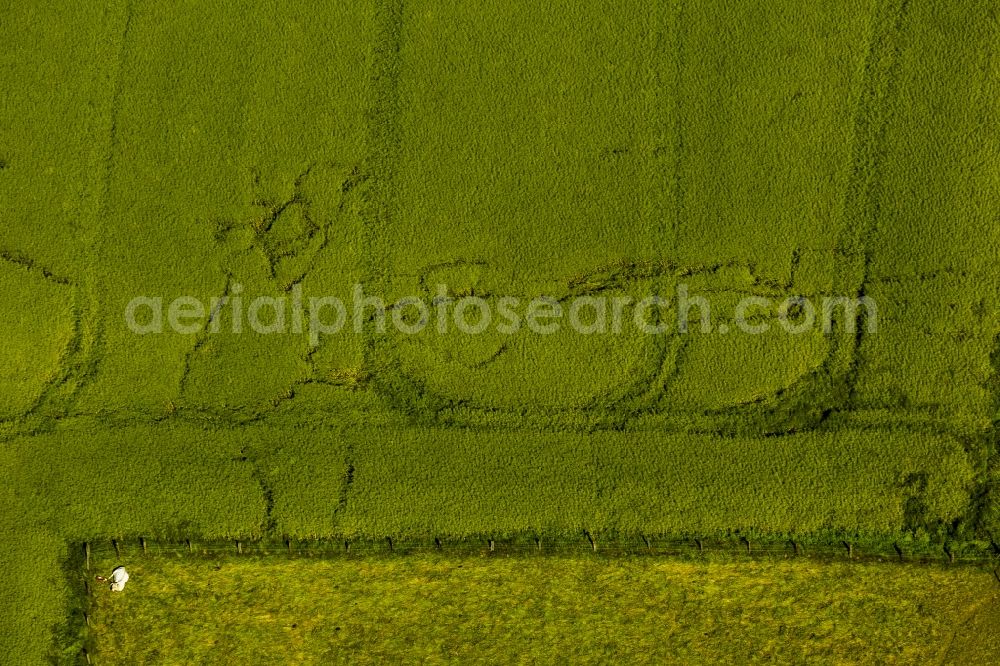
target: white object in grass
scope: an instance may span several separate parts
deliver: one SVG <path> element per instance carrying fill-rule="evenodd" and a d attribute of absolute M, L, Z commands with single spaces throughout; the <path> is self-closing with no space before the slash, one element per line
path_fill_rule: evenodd
<path fill-rule="evenodd" d="M 122 591 L 125 585 L 129 579 L 129 575 L 123 566 L 117 566 L 112 572 L 110 579 L 109 579 L 111 591 L 116 592 Z"/>

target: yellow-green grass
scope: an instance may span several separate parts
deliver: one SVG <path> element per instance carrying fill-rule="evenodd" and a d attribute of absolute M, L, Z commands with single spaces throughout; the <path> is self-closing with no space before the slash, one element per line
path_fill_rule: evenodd
<path fill-rule="evenodd" d="M 317 559 L 299 558 L 127 556 L 120 560 L 111 553 L 95 560 L 95 570 L 107 574 L 114 565 L 125 563 L 132 578 L 120 595 L 97 585 L 90 599 L 92 660 L 102 664 L 363 663 L 746 663 L 991 663 L 1000 642 L 1000 586 L 991 571 L 978 568 L 798 560 L 685 560 L 650 557 L 612 558 L 561 556 L 464 557 L 430 554 L 384 557 Z"/>
<path fill-rule="evenodd" d="M 112 538 L 197 538 L 569 535 L 747 535 L 760 540 L 846 538 L 891 547 L 984 549 L 1000 540 L 1000 472 L 996 464 L 998 280 L 995 8 L 986 0 L 860 0 L 806 7 L 801 2 L 562 2 L 543 8 L 522 0 L 470 9 L 453 2 L 385 0 L 373 3 L 187 2 L 175 7 L 142 0 L 114 0 L 97 9 L 66 2 L 47 8 L 22 0 L 5 9 L 0 78 L 9 92 L 0 104 L 0 332 L 7 348 L 0 354 L 0 555 L 1 661 L 40 662 L 74 621 L 63 565 L 81 541 Z M 718 315 L 746 293 L 866 294 L 879 302 L 880 326 L 875 333 L 797 336 L 520 337 L 503 349 L 499 336 L 336 336 L 314 350 L 295 335 L 134 335 L 123 322 L 124 303 L 138 294 L 211 298 L 240 282 L 246 296 L 280 296 L 298 279 L 307 294 L 347 296 L 354 281 L 394 299 L 443 281 L 457 293 L 573 296 L 593 290 L 637 296 L 669 288 L 681 278 L 711 290 Z"/>

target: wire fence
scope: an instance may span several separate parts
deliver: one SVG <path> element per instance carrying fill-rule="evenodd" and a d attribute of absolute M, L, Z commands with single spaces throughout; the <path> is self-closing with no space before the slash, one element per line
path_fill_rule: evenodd
<path fill-rule="evenodd" d="M 470 538 L 396 538 L 228 539 L 154 539 L 150 538 L 110 539 L 88 542 L 80 546 L 84 567 L 89 566 L 90 559 L 97 556 L 123 558 L 142 556 L 201 557 L 245 556 L 250 557 L 314 557 L 345 558 L 434 554 L 451 557 L 558 556 L 623 557 L 651 556 L 674 557 L 777 558 L 805 557 L 824 560 L 887 561 L 917 563 L 978 564 L 995 566 L 1000 563 L 1000 554 L 993 548 L 975 548 L 918 543 L 876 544 L 839 539 L 822 542 L 809 542 L 793 540 L 755 540 L 745 537 L 687 538 L 638 536 L 609 538 L 584 534 L 579 537 L 554 537 L 523 535 L 507 538 L 474 537 Z"/>

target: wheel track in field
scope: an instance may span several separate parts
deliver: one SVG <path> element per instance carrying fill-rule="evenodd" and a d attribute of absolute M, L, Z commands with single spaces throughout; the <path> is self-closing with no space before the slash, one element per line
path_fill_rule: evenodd
<path fill-rule="evenodd" d="M 370 84 L 370 98 L 366 115 L 368 126 L 368 146 L 362 169 L 369 179 L 361 193 L 362 247 L 362 282 L 367 293 L 386 294 L 390 292 L 391 272 L 387 267 L 391 265 L 388 233 L 398 212 L 397 175 L 402 138 L 400 124 L 402 108 L 400 89 L 401 63 L 404 23 L 404 9 L 402 0 L 380 0 L 377 10 L 375 43 Z M 411 403 L 418 402 L 424 390 L 387 360 L 393 357 L 384 353 L 389 342 L 379 330 L 374 314 L 363 324 L 361 337 L 362 367 L 371 377 L 371 388 L 401 413 L 411 412 Z"/>
<path fill-rule="evenodd" d="M 356 469 L 355 465 L 356 461 L 355 446 L 351 441 L 346 447 L 344 461 L 344 473 L 340 489 L 338 494 L 337 503 L 333 510 L 333 520 L 335 525 L 339 525 L 339 518 L 346 513 L 351 490 L 355 475 Z"/>
<path fill-rule="evenodd" d="M 365 254 L 362 258 L 363 281 L 374 286 L 385 286 L 388 282 L 388 243 L 384 230 L 391 226 L 397 207 L 396 182 L 397 165 L 401 142 L 400 129 L 400 58 L 403 24 L 403 0 L 383 0 L 379 5 L 376 22 L 377 35 L 373 56 L 369 103 L 366 115 L 368 126 L 368 146 L 362 169 L 368 180 L 362 194 L 362 216 Z"/>
<path fill-rule="evenodd" d="M 672 224 L 672 239 L 675 245 L 682 229 L 686 213 L 683 180 L 686 149 L 684 138 L 685 131 L 681 100 L 682 85 L 685 68 L 685 12 L 687 0 L 676 0 L 675 23 L 676 33 L 674 55 L 674 72 L 675 88 L 673 97 L 674 109 L 673 145 L 673 188 L 674 202 Z"/>
<path fill-rule="evenodd" d="M 856 285 L 838 285 L 838 292 L 853 293 L 857 299 L 864 298 L 869 281 L 872 256 L 870 242 L 880 215 L 880 175 L 887 128 L 892 119 L 890 102 L 896 97 L 902 50 L 901 42 L 909 12 L 910 0 L 886 0 L 876 8 L 876 24 L 865 62 L 862 88 L 856 108 L 852 168 L 845 197 L 844 214 L 847 221 L 842 242 L 849 252 L 853 252 L 861 263 Z M 855 404 L 860 361 L 860 351 L 867 322 L 863 314 L 854 323 L 854 339 L 847 341 L 842 362 L 849 363 L 843 375 L 847 394 L 845 401 L 848 406 Z"/>
<path fill-rule="evenodd" d="M 988 648 L 990 626 L 995 629 L 997 620 L 1000 620 L 1000 595 L 995 592 L 985 596 L 960 619 L 941 650 L 936 663 L 940 664 L 975 663 L 976 657 L 982 657 L 984 648 Z"/>
<path fill-rule="evenodd" d="M 52 429 L 58 420 L 68 416 L 82 388 L 98 371 L 104 347 L 103 327 L 100 314 L 101 308 L 100 288 L 95 273 L 100 221 L 109 215 L 114 163 L 118 146 L 117 123 L 135 7 L 134 0 L 125 0 L 121 3 L 120 32 L 115 45 L 113 63 L 107 68 L 95 68 L 92 96 L 107 88 L 100 75 L 111 70 L 106 123 L 96 110 L 91 118 L 94 134 L 106 136 L 106 142 L 94 151 L 94 179 L 88 195 L 93 201 L 89 223 L 80 227 L 80 242 L 87 259 L 80 275 L 71 277 L 57 274 L 37 264 L 29 257 L 13 253 L 5 253 L 1 258 L 41 273 L 46 280 L 73 287 L 73 332 L 58 372 L 45 386 L 33 405 L 19 420 L 21 426 L 32 432 Z M 105 28 L 110 34 L 118 24 L 119 15 L 112 6 L 105 10 Z M 95 109 L 104 110 L 103 106 L 95 105 Z"/>
<path fill-rule="evenodd" d="M 251 476 L 259 486 L 264 505 L 264 515 L 261 522 L 261 534 L 265 537 L 274 536 L 278 526 L 273 514 L 275 504 L 274 489 L 263 469 L 257 453 L 244 446 L 241 450 L 237 461 L 246 463 L 251 466 Z"/>
<path fill-rule="evenodd" d="M 866 51 L 855 110 L 850 172 L 845 190 L 842 214 L 844 221 L 835 256 L 840 270 L 834 270 L 835 294 L 852 294 L 859 299 L 864 298 L 869 276 L 871 257 L 868 243 L 878 216 L 878 187 L 885 133 L 891 118 L 890 103 L 896 96 L 902 48 L 900 42 L 905 29 L 910 0 L 879 0 L 873 10 L 874 25 Z M 852 323 L 836 315 L 832 318 L 833 334 L 830 338 L 830 350 L 820 367 L 790 386 L 775 393 L 768 402 L 770 430 L 779 431 L 782 423 L 795 430 L 819 428 L 832 416 L 854 405 L 861 342 L 867 325 L 864 309 L 859 308 Z M 792 423 L 801 414 L 807 415 L 804 422 Z M 748 406 L 759 410 L 761 404 Z M 853 331 L 843 328 L 853 325 Z"/>
<path fill-rule="evenodd" d="M 686 18 L 687 0 L 677 0 L 670 5 L 671 26 L 674 30 L 673 57 L 673 88 L 670 92 L 673 116 L 670 153 L 672 157 L 671 172 L 671 191 L 673 202 L 670 233 L 671 249 L 676 252 L 677 245 L 686 217 L 684 182 L 684 162 L 686 154 L 684 116 L 682 106 L 683 79 L 685 68 Z M 660 358 L 651 380 L 646 387 L 633 384 L 618 405 L 633 405 L 632 416 L 657 412 L 657 405 L 678 376 L 688 350 L 688 341 L 686 337 L 672 353 L 672 346 L 665 338 L 659 346 Z M 656 67 L 657 89 L 662 93 L 666 87 L 662 80 L 660 67 Z M 657 15 L 660 20 L 661 36 L 666 27 L 662 25 L 662 18 Z M 620 427 L 625 428 L 626 417 Z"/>
<path fill-rule="evenodd" d="M 124 0 L 123 5 L 124 15 L 119 45 L 114 66 L 115 71 L 108 113 L 107 146 L 103 159 L 104 167 L 102 174 L 103 178 L 98 201 L 95 206 L 96 216 L 95 222 L 88 231 L 86 243 L 91 261 L 97 262 L 99 232 L 98 225 L 100 221 L 110 216 L 112 181 L 116 154 L 119 148 L 118 122 L 124 85 L 124 74 L 131 46 L 130 41 L 135 11 L 135 0 Z M 97 266 L 93 265 L 88 268 L 87 290 L 89 294 L 90 317 L 93 340 L 91 344 L 89 364 L 89 376 L 93 377 L 98 372 L 106 343 L 101 315 L 101 302 L 100 285 L 95 277 Z"/>
<path fill-rule="evenodd" d="M 59 274 L 45 266 L 41 265 L 34 259 L 22 253 L 3 249 L 0 249 L 0 260 L 20 267 L 33 273 L 38 274 L 44 279 L 55 284 L 66 286 L 75 286 L 77 282 L 73 277 Z"/>

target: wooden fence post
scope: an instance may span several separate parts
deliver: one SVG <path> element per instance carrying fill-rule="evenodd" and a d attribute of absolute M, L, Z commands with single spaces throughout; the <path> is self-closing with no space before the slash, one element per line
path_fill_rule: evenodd
<path fill-rule="evenodd" d="M 91 567 L 90 564 L 91 548 L 89 542 L 85 542 L 84 546 L 85 554 L 86 570 L 90 571 Z"/>

